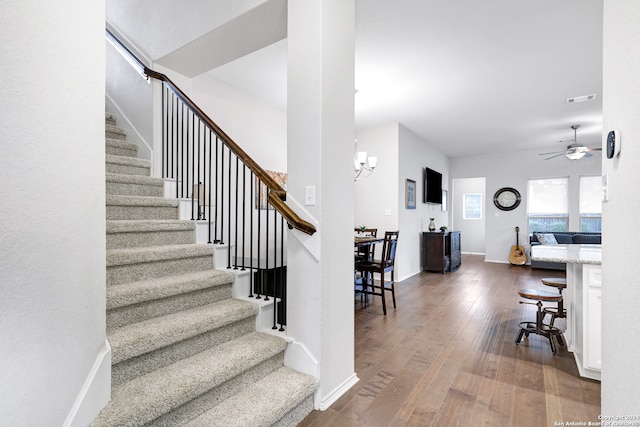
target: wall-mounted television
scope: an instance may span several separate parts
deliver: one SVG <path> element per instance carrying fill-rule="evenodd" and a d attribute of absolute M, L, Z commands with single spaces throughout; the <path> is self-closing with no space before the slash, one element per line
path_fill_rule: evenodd
<path fill-rule="evenodd" d="M 442 203 L 442 174 L 429 168 L 425 168 L 423 176 L 423 203 L 440 204 Z"/>

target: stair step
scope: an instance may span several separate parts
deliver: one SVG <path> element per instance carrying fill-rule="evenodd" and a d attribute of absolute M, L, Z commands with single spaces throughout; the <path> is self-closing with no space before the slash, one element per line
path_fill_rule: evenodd
<path fill-rule="evenodd" d="M 155 197 L 112 195 L 106 194 L 106 220 L 157 220 L 178 219 L 178 200 Z"/>
<path fill-rule="evenodd" d="M 107 273 L 107 286 L 123 283 L 192 272 L 213 269 L 213 246 L 204 244 L 184 244 L 182 245 L 171 245 L 136 248 L 115 249 L 107 251 L 106 261 Z"/>
<path fill-rule="evenodd" d="M 241 391 L 185 425 L 189 427 L 218 427 L 271 426 L 282 420 L 284 414 L 289 415 L 286 425 L 297 425 L 313 408 L 312 395 L 317 386 L 317 380 L 313 377 L 282 367 L 247 387 Z M 296 413 L 292 413 L 299 405 L 306 403 L 307 404 Z"/>
<path fill-rule="evenodd" d="M 105 159 L 106 165 L 106 173 L 114 173 L 132 175 L 150 176 L 151 162 L 145 159 L 139 159 L 135 157 L 123 156 L 107 154 Z"/>
<path fill-rule="evenodd" d="M 137 153 L 138 149 L 136 145 L 125 141 L 121 139 L 113 138 L 106 138 L 106 151 L 105 151 L 107 155 L 113 155 L 133 157 L 137 157 Z"/>
<path fill-rule="evenodd" d="M 195 238 L 195 229 L 196 225 L 193 221 L 181 220 L 122 220 L 118 221 L 106 221 L 106 244 L 107 250 L 111 249 L 166 245 L 185 244 L 191 244 L 196 243 Z"/>
<path fill-rule="evenodd" d="M 217 302 L 145 321 L 125 326 L 112 331 L 108 336 L 112 349 L 112 363 L 116 364 L 123 361 L 193 337 L 206 332 L 257 314 L 257 305 L 245 301 L 230 299 L 223 301 Z"/>
<path fill-rule="evenodd" d="M 116 125 L 116 120 L 115 116 L 109 113 L 105 112 L 105 123 L 111 125 Z"/>
<path fill-rule="evenodd" d="M 229 388 L 241 388 L 244 384 L 235 384 L 233 379 L 244 371 L 256 367 L 283 352 L 287 345 L 283 339 L 270 335 L 253 332 L 169 365 L 116 387 L 112 391 L 112 400 L 91 425 L 95 427 L 121 425 L 141 425 L 150 422 L 168 412 L 221 386 L 222 399 L 230 393 L 223 387 L 229 383 Z M 249 377 L 246 382 L 255 382 Z M 208 399 L 215 402 L 215 396 Z"/>
<path fill-rule="evenodd" d="M 232 287 L 235 280 L 234 274 L 216 270 L 208 270 L 199 272 L 112 285 L 107 287 L 107 331 L 129 324 L 134 323 L 165 315 L 230 298 L 232 294 Z"/>
<path fill-rule="evenodd" d="M 109 121 L 105 120 L 105 134 L 106 138 L 114 139 L 125 140 L 127 135 L 125 130 L 121 128 L 114 124 L 109 123 Z"/>
<path fill-rule="evenodd" d="M 164 181 L 160 178 L 146 176 L 128 175 L 106 173 L 106 193 L 113 195 L 143 196 L 150 197 L 163 197 L 164 189 Z"/>

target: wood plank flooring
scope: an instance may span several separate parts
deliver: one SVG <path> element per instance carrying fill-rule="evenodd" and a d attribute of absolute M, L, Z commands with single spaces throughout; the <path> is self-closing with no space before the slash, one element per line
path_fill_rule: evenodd
<path fill-rule="evenodd" d="M 597 422 L 600 411 L 600 382 L 580 378 L 572 354 L 563 347 L 558 347 L 558 355 L 552 355 L 547 339 L 533 334 L 515 346 L 519 321 L 535 319 L 536 306 L 517 303 L 520 299 L 516 291 L 520 288 L 548 288 L 540 283 L 540 277 L 560 277 L 564 272 L 483 262 L 484 256 L 463 254 L 462 266 L 457 272 L 445 274 L 422 273 L 395 285 L 398 309 L 394 309 L 388 300 L 388 316 L 383 316 L 379 296 L 367 306 L 362 306 L 359 296 L 355 300 L 355 369 L 360 381 L 326 411 L 313 411 L 299 426 L 536 426 L 552 426 L 562 422 Z M 556 326 L 564 326 L 563 319 L 557 319 Z"/>

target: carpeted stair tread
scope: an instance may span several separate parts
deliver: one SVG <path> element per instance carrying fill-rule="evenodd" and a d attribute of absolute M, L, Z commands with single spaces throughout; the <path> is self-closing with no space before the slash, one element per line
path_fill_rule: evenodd
<path fill-rule="evenodd" d="M 256 304 L 242 300 L 228 299 L 137 323 L 124 326 L 115 330 L 107 335 L 112 348 L 112 364 L 138 356 L 201 334 L 206 332 L 257 314 L 258 308 Z"/>
<path fill-rule="evenodd" d="M 107 220 L 106 229 L 106 236 L 107 250 L 122 248 L 145 247 L 164 245 L 185 244 L 192 244 L 196 242 L 195 225 L 194 221 L 180 220 Z"/>
<path fill-rule="evenodd" d="M 235 282 L 235 276 L 233 273 L 217 270 L 206 270 L 204 271 L 151 279 L 108 286 L 107 289 L 107 309 L 113 309 L 139 303 L 173 296 L 217 286 L 229 284 Z"/>
<path fill-rule="evenodd" d="M 180 259 L 205 256 L 213 256 L 214 249 L 212 245 L 202 244 L 181 244 L 177 245 L 172 245 L 134 248 L 114 249 L 107 251 L 106 262 L 107 268 L 114 266 L 128 265 L 142 263 L 164 261 L 170 259 Z M 213 259 L 212 261 L 212 269 L 213 267 Z"/>
<path fill-rule="evenodd" d="M 150 207 L 178 207 L 179 201 L 175 199 L 170 199 L 158 197 L 136 196 L 114 195 L 106 194 L 106 206 L 127 206 Z"/>
<path fill-rule="evenodd" d="M 151 168 L 151 163 L 149 160 L 136 158 L 137 157 L 120 156 L 118 155 L 106 154 L 105 161 L 107 163 L 122 165 L 130 166 L 134 166 L 143 168 L 146 167 Z"/>
<path fill-rule="evenodd" d="M 105 134 L 110 136 L 110 137 L 122 139 L 126 139 L 127 134 L 125 130 L 112 123 L 105 121 Z"/>
<path fill-rule="evenodd" d="M 314 377 L 283 367 L 247 387 L 241 391 L 185 425 L 189 427 L 209 427 L 218 426 L 222 427 L 269 426 L 273 425 L 281 419 L 283 415 L 288 413 L 312 394 L 317 386 L 317 381 Z"/>
<path fill-rule="evenodd" d="M 126 174 L 117 174 L 107 173 L 106 182 L 106 193 L 113 195 L 125 195 L 136 196 L 157 197 L 162 198 L 164 194 L 164 183 L 162 179 L 147 176 Z"/>
<path fill-rule="evenodd" d="M 135 144 L 127 142 L 125 140 L 108 137 L 105 140 L 105 142 L 107 147 L 118 148 L 137 152 L 138 148 Z"/>
<path fill-rule="evenodd" d="M 106 230 L 107 234 L 112 233 L 152 232 L 155 231 L 191 231 L 195 230 L 195 222 L 188 220 L 108 220 L 106 222 Z"/>
<path fill-rule="evenodd" d="M 91 425 L 95 427 L 108 426 L 143 425 L 233 378 L 248 368 L 264 361 L 285 350 L 287 344 L 283 339 L 271 335 L 254 332 L 243 336 L 132 380 L 113 389 L 111 401 Z"/>
<path fill-rule="evenodd" d="M 158 187 L 164 187 L 164 181 L 160 178 L 151 177 L 147 176 L 133 175 L 106 173 L 106 182 L 119 183 L 133 184 L 142 185 L 146 185 Z"/>

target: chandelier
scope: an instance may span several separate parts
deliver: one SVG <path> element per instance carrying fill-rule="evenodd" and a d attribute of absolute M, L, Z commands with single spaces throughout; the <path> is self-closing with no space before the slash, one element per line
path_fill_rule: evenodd
<path fill-rule="evenodd" d="M 357 140 L 355 140 L 355 147 L 354 162 L 355 172 L 354 181 L 367 177 L 373 172 L 377 164 L 377 157 L 373 156 L 368 156 L 367 152 L 361 151 L 357 151 Z"/>

